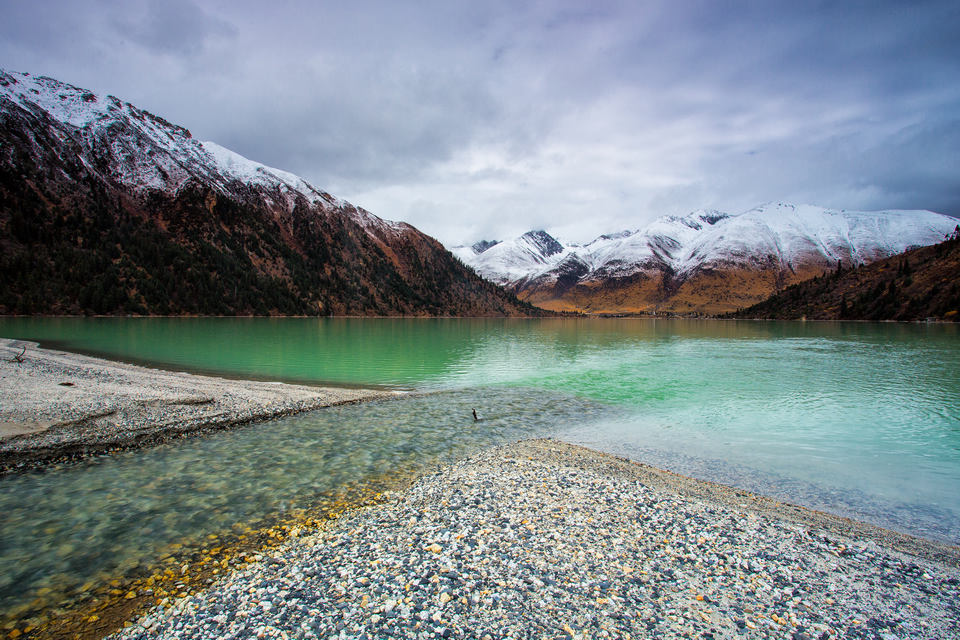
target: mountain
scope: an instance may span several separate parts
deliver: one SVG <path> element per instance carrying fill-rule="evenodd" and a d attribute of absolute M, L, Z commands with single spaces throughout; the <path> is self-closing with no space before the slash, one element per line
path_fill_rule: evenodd
<path fill-rule="evenodd" d="M 551 259 L 564 251 L 564 247 L 555 239 L 544 231 L 529 231 L 511 242 L 497 242 L 481 241 L 468 248 L 456 247 L 451 250 L 455 255 L 489 279 L 499 284 L 512 285 L 528 275 L 531 270 L 541 267 L 554 265 L 556 260 Z"/>
<path fill-rule="evenodd" d="M 0 71 L 0 274 L 0 313 L 197 314 L 526 315 L 537 311 L 475 275 L 434 240 L 405 223 L 389 222 L 315 187 L 296 175 L 253 162 L 212 142 L 198 142 L 189 131 L 112 96 L 101 96 L 50 78 Z"/>
<path fill-rule="evenodd" d="M 938 242 L 954 229 L 957 219 L 927 211 L 837 211 L 814 206 L 777 203 L 765 205 L 737 215 L 702 209 L 685 216 L 661 217 L 642 229 L 603 235 L 584 245 L 563 245 L 543 231 L 530 232 L 513 240 L 501 242 L 478 252 L 475 248 L 454 248 L 456 255 L 483 276 L 514 291 L 520 298 L 547 309 L 605 313 L 661 312 L 718 314 L 755 304 L 787 286 L 835 268 L 838 262 L 848 266 L 865 264 L 916 247 Z"/>
<path fill-rule="evenodd" d="M 949 321 L 960 321 L 960 227 L 956 227 L 951 237 L 940 244 L 919 248 L 865 265 L 832 271 L 791 286 L 762 302 L 728 315 L 734 318 L 846 320 L 893 320 L 910 321 L 931 318 Z"/>

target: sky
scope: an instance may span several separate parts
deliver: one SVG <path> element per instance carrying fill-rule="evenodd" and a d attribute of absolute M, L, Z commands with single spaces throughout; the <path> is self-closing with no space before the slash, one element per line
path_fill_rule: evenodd
<path fill-rule="evenodd" d="M 353 1 L 0 0 L 0 68 L 44 75 L 131 102 L 256 161 L 296 173 L 313 184 L 387 219 L 407 221 L 449 245 L 510 237 L 541 227 L 572 243 L 702 208 L 737 213 L 769 201 L 815 204 L 838 209 L 928 209 L 960 217 L 960 5 L 956 2 L 661 0 L 628 1 Z"/>

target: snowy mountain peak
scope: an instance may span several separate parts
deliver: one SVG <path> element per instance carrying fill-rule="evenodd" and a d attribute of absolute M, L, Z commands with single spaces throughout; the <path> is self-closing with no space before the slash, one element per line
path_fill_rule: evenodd
<path fill-rule="evenodd" d="M 513 240 L 497 242 L 482 241 L 471 246 L 453 247 L 449 250 L 463 262 L 472 267 L 483 276 L 500 284 L 506 284 L 527 276 L 533 271 L 552 268 L 560 260 L 570 252 L 560 242 L 543 230 L 528 231 Z M 485 247 L 481 252 L 476 250 Z"/>
<path fill-rule="evenodd" d="M 680 218 L 679 221 L 688 226 L 694 229 L 699 230 L 705 226 L 711 226 L 731 216 L 729 214 L 715 210 L 708 210 L 700 209 Z"/>
<path fill-rule="evenodd" d="M 86 150 L 85 155 L 95 161 L 90 166 L 109 173 L 108 177 L 134 189 L 175 191 L 190 179 L 215 180 L 216 172 L 212 170 L 210 156 L 188 130 L 112 96 L 104 96 L 46 77 L 0 70 L 0 102 L 5 112 L 27 114 L 33 127 L 48 127 L 62 140 L 70 139 Z M 109 159 L 109 168 L 103 165 Z"/>
<path fill-rule="evenodd" d="M 776 202 L 763 205 L 737 215 L 714 210 L 698 210 L 684 216 L 662 216 L 639 230 L 601 235 L 588 244 L 564 246 L 544 231 L 532 231 L 480 253 L 458 254 L 462 260 L 492 281 L 513 287 L 522 293 L 525 289 L 563 286 L 567 292 L 572 277 L 579 283 L 629 282 L 633 276 L 660 277 L 683 283 L 698 273 L 742 269 L 758 272 L 771 269 L 777 271 L 769 281 L 780 281 L 835 266 L 838 260 L 845 264 L 864 264 L 914 247 L 939 242 L 957 226 L 954 218 L 927 211 L 846 211 Z"/>
<path fill-rule="evenodd" d="M 627 230 L 623 230 L 618 232 L 608 234 L 604 234 L 600 236 L 590 243 L 588 245 L 594 242 L 603 241 L 616 240 L 625 238 L 630 236 L 636 233 L 636 231 Z"/>
<path fill-rule="evenodd" d="M 398 233 L 407 226 L 384 220 L 333 196 L 292 173 L 260 164 L 214 142 L 195 140 L 188 130 L 112 96 L 104 96 L 46 77 L 0 70 L 0 100 L 6 99 L 35 117 L 48 120 L 62 139 L 68 137 L 84 146 L 91 157 L 109 157 L 109 177 L 134 190 L 159 190 L 175 193 L 192 180 L 211 185 L 226 194 L 252 187 L 261 189 L 269 203 L 292 211 L 301 197 L 324 210 L 337 209 L 352 217 L 366 229 L 380 233 Z"/>
<path fill-rule="evenodd" d="M 0 69 L 0 98 L 6 98 L 25 109 L 37 115 L 46 114 L 54 120 L 90 134 L 111 129 L 121 122 L 133 124 L 155 143 L 166 149 L 184 146 L 198 148 L 200 144 L 193 140 L 190 131 L 113 96 L 101 96 L 90 91 L 48 77 L 8 71 Z"/>
<path fill-rule="evenodd" d="M 478 255 L 500 243 L 500 241 L 496 240 L 490 241 L 486 240 L 482 240 L 475 243 L 470 247 L 474 253 Z"/>
<path fill-rule="evenodd" d="M 527 242 L 534 250 L 534 252 L 545 258 L 561 253 L 564 249 L 562 244 L 549 234 L 542 230 L 537 230 L 524 233 L 520 238 Z"/>

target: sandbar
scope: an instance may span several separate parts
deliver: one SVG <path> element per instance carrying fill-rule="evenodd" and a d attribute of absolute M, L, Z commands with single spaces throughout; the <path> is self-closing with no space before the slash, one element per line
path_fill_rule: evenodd
<path fill-rule="evenodd" d="M 382 390 L 324 387 L 232 379 L 163 370 L 38 347 L 36 343 L 0 338 L 0 473 L 33 468 L 54 461 L 152 444 L 169 439 L 270 419 L 323 407 L 394 395 Z"/>

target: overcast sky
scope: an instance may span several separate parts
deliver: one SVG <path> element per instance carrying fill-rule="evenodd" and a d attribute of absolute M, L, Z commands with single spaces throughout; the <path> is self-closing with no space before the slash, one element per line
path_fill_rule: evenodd
<path fill-rule="evenodd" d="M 0 67 L 45 75 L 127 100 L 261 163 L 295 172 L 312 183 L 388 219 L 404 220 L 449 244 L 510 236 L 543 227 L 572 242 L 643 224 L 659 216 L 713 207 L 735 213 L 772 200 L 854 209 L 923 208 L 960 216 L 960 2 L 755 1 L 499 2 L 489 0 L 421 2 L 393 0 L 339 2 L 144 0 L 0 0 Z"/>

